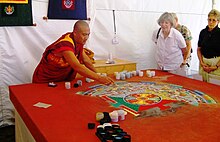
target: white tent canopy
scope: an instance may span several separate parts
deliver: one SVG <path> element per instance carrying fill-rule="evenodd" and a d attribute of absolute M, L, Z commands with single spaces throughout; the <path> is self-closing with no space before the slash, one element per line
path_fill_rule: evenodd
<path fill-rule="evenodd" d="M 107 59 L 109 53 L 111 52 L 115 58 L 125 59 L 137 62 L 137 68 L 140 69 L 156 68 L 154 57 L 155 50 L 151 38 L 153 30 L 158 28 L 157 20 L 163 12 L 176 12 L 179 18 L 180 23 L 186 25 L 191 30 L 193 38 L 192 42 L 193 50 L 194 49 L 191 69 L 198 70 L 198 60 L 196 54 L 197 43 L 200 30 L 204 28 L 207 24 L 207 15 L 213 6 L 213 2 L 210 0 L 87 0 L 87 9 L 88 17 L 92 19 L 89 22 L 91 29 L 91 33 L 90 38 L 87 43 L 86 47 L 94 51 L 96 59 Z M 34 69 L 40 60 L 43 52 L 45 48 L 63 34 L 72 30 L 73 25 L 76 21 L 72 20 L 43 20 L 43 16 L 47 16 L 48 0 L 33 0 L 32 3 L 34 24 L 35 22 L 37 26 L 23 27 L 0 27 L 0 86 L 5 86 L 24 83 L 30 83 Z M 115 11 L 115 18 L 116 36 L 114 33 L 113 10 Z M 112 44 L 112 40 L 115 35 L 119 43 L 120 44 Z M 214 6 L 218 5 L 215 1 Z"/>

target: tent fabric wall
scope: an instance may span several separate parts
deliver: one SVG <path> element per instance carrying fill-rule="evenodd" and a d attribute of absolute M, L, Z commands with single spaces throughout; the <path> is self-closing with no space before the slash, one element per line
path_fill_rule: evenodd
<path fill-rule="evenodd" d="M 96 8 L 96 12 L 95 21 L 91 38 L 92 45 L 97 45 L 95 46 L 90 46 L 95 52 L 98 58 L 107 58 L 108 50 L 113 51 L 115 57 L 129 59 L 127 60 L 137 61 L 139 69 L 155 68 L 154 51 L 154 43 L 152 43 L 151 38 L 153 31 L 158 28 L 157 20 L 162 13 L 166 11 L 171 12 L 176 12 L 179 17 L 181 23 L 187 26 L 191 30 L 193 37 L 193 45 L 194 51 L 196 51 L 197 43 L 198 36 L 201 29 L 205 27 L 207 23 L 207 14 L 211 8 L 211 1 L 192 1 L 188 0 L 184 1 L 166 0 L 163 1 L 159 0 L 138 1 L 138 2 L 131 0 L 125 1 L 116 1 L 112 1 L 112 4 L 105 1 L 102 4 L 97 1 Z M 120 44 L 114 45 L 110 42 L 114 36 L 113 27 L 113 17 L 112 10 L 115 10 L 116 16 L 117 36 Z M 198 62 L 193 62 L 193 66 L 196 71 L 198 67 Z M 196 61 L 197 57 L 195 58 L 192 59 Z"/>
<path fill-rule="evenodd" d="M 198 60 L 196 54 L 197 42 L 199 33 L 207 24 L 207 15 L 212 7 L 212 0 L 146 0 L 119 0 L 87 0 L 87 12 L 88 18 L 92 18 L 89 22 L 91 29 L 90 39 L 88 41 L 86 47 L 95 51 L 95 59 L 107 59 L 110 52 L 117 58 L 125 59 L 137 62 L 137 68 L 142 69 L 155 68 L 156 66 L 154 58 L 154 44 L 151 40 L 152 32 L 159 27 L 156 21 L 162 13 L 166 11 L 171 12 L 176 12 L 179 17 L 181 23 L 187 26 L 191 30 L 193 37 L 193 49 L 194 49 L 192 65 L 192 69 L 198 70 Z M 44 49 L 61 35 L 72 30 L 72 26 L 77 21 L 71 20 L 43 20 L 42 17 L 47 15 L 48 0 L 32 0 L 33 20 L 36 26 L 28 27 L 0 27 L 0 86 L 5 86 L 26 83 L 30 83 L 33 72 L 36 66 L 40 60 Z M 112 40 L 114 37 L 113 10 L 115 10 L 116 30 L 116 37 L 120 44 L 112 44 Z"/>

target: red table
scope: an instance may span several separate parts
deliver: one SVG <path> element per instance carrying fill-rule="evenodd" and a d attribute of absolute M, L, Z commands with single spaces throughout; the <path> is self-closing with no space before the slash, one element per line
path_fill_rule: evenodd
<path fill-rule="evenodd" d="M 87 125 L 89 122 L 98 124 L 95 119 L 95 114 L 98 112 L 110 112 L 116 109 L 111 106 L 100 98 L 96 97 L 77 95 L 76 92 L 83 90 L 89 86 L 97 84 L 97 82 L 88 83 L 84 82 L 85 78 L 82 78 L 83 82 L 83 86 L 77 88 L 65 89 L 64 82 L 59 82 L 57 87 L 48 87 L 47 84 L 27 84 L 11 86 L 9 87 L 11 100 L 14 105 L 16 110 L 28 129 L 35 140 L 41 142 L 71 142 L 69 141 L 78 142 L 96 142 L 101 141 L 95 136 L 96 129 L 88 129 Z M 217 142 L 220 138 L 220 105 L 218 104 L 202 104 L 197 107 L 189 105 L 187 105 L 179 109 L 176 113 L 168 115 L 164 117 L 150 117 L 135 119 L 133 115 L 128 113 L 124 121 L 119 121 L 120 127 L 129 134 L 131 135 L 132 142 L 140 142 L 149 141 L 154 142 L 165 141 L 173 141 L 177 142 L 182 141 L 188 142 L 192 141 Z M 167 72 L 156 71 L 156 77 L 152 78 L 146 77 L 133 77 L 125 81 L 138 81 L 142 80 L 149 81 L 157 81 L 170 83 L 180 85 L 186 88 L 199 90 L 207 94 L 219 102 L 220 98 L 220 87 L 216 85 L 211 84 L 167 73 Z M 42 108 L 34 107 L 33 105 L 39 102 L 41 102 L 53 105 L 48 108 Z M 72 85 L 77 80 L 73 80 Z"/>

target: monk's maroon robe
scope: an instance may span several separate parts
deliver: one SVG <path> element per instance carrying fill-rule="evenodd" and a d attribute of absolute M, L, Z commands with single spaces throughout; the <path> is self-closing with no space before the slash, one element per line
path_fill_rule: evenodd
<path fill-rule="evenodd" d="M 69 81 L 74 79 L 76 75 L 76 73 L 72 67 L 66 61 L 64 57 L 61 57 L 57 55 L 59 53 L 65 51 L 70 51 L 74 53 L 79 61 L 80 62 L 82 62 L 82 55 L 83 45 L 74 44 L 73 34 L 71 33 L 67 33 L 63 35 L 59 38 L 59 39 L 47 47 L 40 62 L 36 68 L 33 75 L 32 82 L 35 83 L 43 83 L 54 82 L 65 81 Z"/>

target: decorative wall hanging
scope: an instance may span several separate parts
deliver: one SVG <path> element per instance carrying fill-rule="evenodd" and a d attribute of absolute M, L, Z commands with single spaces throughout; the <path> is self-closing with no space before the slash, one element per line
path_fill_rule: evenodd
<path fill-rule="evenodd" d="M 80 20 L 87 20 L 86 0 L 49 0 L 48 13 L 48 19 L 63 19 Z"/>
<path fill-rule="evenodd" d="M 30 0 L 4 0 L 0 1 L 0 26 L 32 26 L 33 24 L 32 13 L 32 9 L 31 0 Z M 22 2 L 29 1 L 26 3 L 21 3 L 22 1 L 24 1 Z M 12 3 L 7 3 L 10 2 Z"/>

